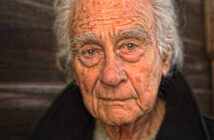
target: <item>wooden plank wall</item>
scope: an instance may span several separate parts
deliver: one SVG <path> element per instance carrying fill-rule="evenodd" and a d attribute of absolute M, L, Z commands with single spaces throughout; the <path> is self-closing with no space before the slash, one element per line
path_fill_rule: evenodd
<path fill-rule="evenodd" d="M 55 59 L 54 57 L 56 45 L 54 37 L 52 33 L 52 25 L 54 17 L 52 8 L 53 0 L 0 0 L 0 83 L 0 140 L 26 140 L 31 133 L 37 122 L 44 112 L 63 88 L 65 87 L 65 76 L 58 71 L 55 65 Z M 203 112 L 210 114 L 211 112 L 211 88 L 210 61 L 206 53 L 205 48 L 204 26 L 203 7 L 203 0 L 177 0 L 176 7 L 179 11 L 178 13 L 180 22 L 180 26 L 179 30 L 184 41 L 185 51 L 185 55 L 184 72 L 187 79 L 194 91 L 197 99 Z"/>
<path fill-rule="evenodd" d="M 0 28 L 1 32 L 0 37 L 0 45 L 1 43 L 0 52 L 1 57 L 0 62 L 0 72 L 3 76 L 0 78 L 0 82 L 39 82 L 43 81 L 48 82 L 55 82 L 62 81 L 61 75 L 57 70 L 54 61 L 55 44 L 54 38 L 52 32 L 52 23 L 54 18 L 53 13 L 52 4 L 52 0 L 39 0 L 1 0 L 0 3 Z"/>
<path fill-rule="evenodd" d="M 202 111 L 208 114 L 211 114 L 212 99 L 211 96 L 211 75 L 210 60 L 206 52 L 205 33 L 205 22 L 203 8 L 204 5 L 203 0 L 179 0 L 177 4 L 179 12 L 180 27 L 179 30 L 181 34 L 184 43 L 185 55 L 185 61 L 183 70 L 187 79 L 195 94 L 198 102 Z"/>
<path fill-rule="evenodd" d="M 55 51 L 56 45 L 52 30 L 52 25 L 54 17 L 52 6 L 53 0 L 0 0 L 0 78 L 0 140 L 25 140 L 31 133 L 40 117 L 64 87 L 64 78 L 62 74 L 60 74 L 55 65 Z"/>
<path fill-rule="evenodd" d="M 205 21 L 206 37 L 206 44 L 207 52 L 211 60 L 211 64 L 212 78 L 212 100 L 214 101 L 214 81 L 213 83 L 214 79 L 214 1 L 212 0 L 205 0 L 204 3 Z M 214 102 L 212 104 L 212 115 L 214 115 Z"/>

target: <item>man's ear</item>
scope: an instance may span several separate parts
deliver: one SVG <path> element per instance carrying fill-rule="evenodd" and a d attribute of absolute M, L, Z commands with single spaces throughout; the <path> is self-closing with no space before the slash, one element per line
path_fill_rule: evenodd
<path fill-rule="evenodd" d="M 80 83 L 79 85 L 79 81 L 76 75 L 77 75 L 75 70 L 74 69 L 74 65 L 72 65 L 72 76 L 76 85 L 79 87 Z"/>
<path fill-rule="evenodd" d="M 171 46 L 168 50 L 168 53 L 164 53 L 162 57 L 162 75 L 165 77 L 169 71 L 170 67 L 171 59 Z"/>
<path fill-rule="evenodd" d="M 74 62 L 74 57 L 71 59 L 73 60 L 72 63 L 72 77 L 74 80 L 75 84 L 79 87 L 80 83 L 79 85 L 79 81 L 76 75 L 77 75 L 75 70 L 74 67 L 75 67 Z"/>
<path fill-rule="evenodd" d="M 77 86 L 79 86 L 79 81 L 76 76 L 76 74 L 74 74 L 74 80 Z"/>

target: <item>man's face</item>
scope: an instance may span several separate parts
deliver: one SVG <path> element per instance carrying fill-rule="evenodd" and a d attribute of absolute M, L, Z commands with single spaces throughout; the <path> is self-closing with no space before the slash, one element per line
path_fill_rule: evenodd
<path fill-rule="evenodd" d="M 157 42 L 155 32 L 154 15 L 150 3 L 146 0 L 79 0 L 77 3 L 70 21 L 70 29 L 74 37 L 74 45 L 76 49 L 73 60 L 73 66 L 76 77 L 76 81 L 80 88 L 85 105 L 93 116 L 102 120 L 103 122 L 114 125 L 120 125 L 133 122 L 138 118 L 148 112 L 151 111 L 155 103 L 161 76 L 168 67 L 163 63 L 157 47 Z"/>

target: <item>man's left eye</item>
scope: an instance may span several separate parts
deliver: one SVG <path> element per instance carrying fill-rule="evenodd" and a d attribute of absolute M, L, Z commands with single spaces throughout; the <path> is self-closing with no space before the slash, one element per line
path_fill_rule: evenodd
<path fill-rule="evenodd" d="M 86 56 L 91 56 L 95 55 L 96 51 L 97 50 L 91 49 L 87 50 L 84 54 Z"/>
<path fill-rule="evenodd" d="M 127 50 L 134 50 L 137 46 L 135 44 L 129 43 L 130 44 L 127 44 L 123 47 Z"/>

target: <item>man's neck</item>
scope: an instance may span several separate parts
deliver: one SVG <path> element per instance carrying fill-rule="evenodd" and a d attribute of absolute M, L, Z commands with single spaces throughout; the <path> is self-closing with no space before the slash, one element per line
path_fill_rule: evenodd
<path fill-rule="evenodd" d="M 152 111 L 146 114 L 139 118 L 134 122 L 129 124 L 122 125 L 120 126 L 110 125 L 103 123 L 102 124 L 107 133 L 112 140 L 146 140 L 151 136 L 157 132 L 164 118 L 165 112 L 165 102 L 161 100 L 158 99 Z"/>

